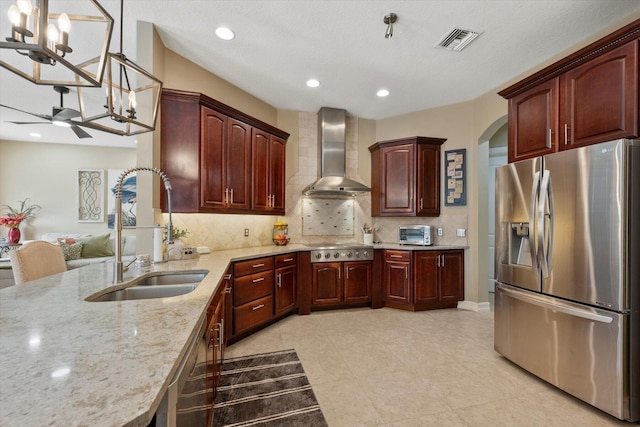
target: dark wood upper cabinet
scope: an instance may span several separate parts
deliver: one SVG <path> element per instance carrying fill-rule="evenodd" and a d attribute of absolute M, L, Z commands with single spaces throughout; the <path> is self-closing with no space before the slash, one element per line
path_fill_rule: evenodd
<path fill-rule="evenodd" d="M 368 147 L 371 153 L 372 171 L 372 216 L 439 216 L 440 210 L 440 154 L 441 146 L 447 139 L 422 137 L 414 137 L 380 142 Z"/>
<path fill-rule="evenodd" d="M 510 162 L 551 153 L 557 150 L 557 141 L 559 130 L 558 124 L 559 120 L 558 110 L 559 106 L 559 78 L 554 78 L 514 97 L 509 100 L 509 139 L 508 156 Z"/>
<path fill-rule="evenodd" d="M 566 140 L 561 149 L 571 148 L 614 139 L 638 136 L 638 41 L 636 40 L 613 50 L 567 72 L 562 77 L 562 122 L 566 128 Z"/>
<path fill-rule="evenodd" d="M 509 101 L 509 161 L 511 162 L 559 151 L 620 138 L 635 138 L 640 135 L 638 124 L 640 111 L 639 106 L 638 65 L 639 55 L 640 20 L 639 19 L 498 93 Z"/>
<path fill-rule="evenodd" d="M 283 139 L 260 130 L 254 128 L 252 136 L 253 165 L 252 202 L 252 210 L 270 211 L 272 213 L 284 214 L 285 204 L 285 166 L 286 141 Z"/>
<path fill-rule="evenodd" d="M 201 118 L 202 134 L 201 141 L 201 155 L 202 163 L 200 177 L 201 175 L 201 208 L 217 209 L 249 209 L 250 203 L 251 149 L 251 127 L 245 124 L 206 107 L 201 107 Z"/>
<path fill-rule="evenodd" d="M 285 145 L 289 134 L 202 94 L 163 88 L 161 102 L 161 169 L 167 174 L 172 185 L 172 211 L 176 212 L 284 214 L 285 199 Z M 167 211 L 165 191 L 162 187 L 161 204 L 163 211 Z"/>

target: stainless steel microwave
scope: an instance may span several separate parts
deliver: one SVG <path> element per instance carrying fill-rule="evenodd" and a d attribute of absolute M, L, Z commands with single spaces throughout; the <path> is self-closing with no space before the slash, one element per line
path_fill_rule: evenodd
<path fill-rule="evenodd" d="M 426 225 L 408 225 L 399 227 L 399 242 L 400 244 L 429 246 L 433 244 L 433 230 L 432 226 Z"/>

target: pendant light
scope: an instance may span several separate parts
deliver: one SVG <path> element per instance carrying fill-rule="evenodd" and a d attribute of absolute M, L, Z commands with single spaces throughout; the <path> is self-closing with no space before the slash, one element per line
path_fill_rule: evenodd
<path fill-rule="evenodd" d="M 49 0 L 35 0 L 35 7 L 30 0 L 17 0 L 8 8 L 6 16 L 2 16 L 2 29 L 11 28 L 10 35 L 0 40 L 0 65 L 35 84 L 46 85 L 81 86 L 99 86 L 102 78 L 113 27 L 114 20 L 96 0 L 63 1 Z M 78 66 L 86 58 L 97 57 L 94 73 L 88 73 Z"/>
<path fill-rule="evenodd" d="M 157 78 L 126 57 L 123 53 L 123 6 L 124 0 L 120 1 L 120 53 L 108 53 L 106 69 L 103 77 L 101 89 L 88 89 L 78 88 L 79 101 L 82 125 L 102 131 L 124 136 L 134 135 L 154 130 L 160 101 L 162 82 Z M 90 72 L 95 68 L 99 58 L 95 58 L 80 65 L 85 71 Z"/>

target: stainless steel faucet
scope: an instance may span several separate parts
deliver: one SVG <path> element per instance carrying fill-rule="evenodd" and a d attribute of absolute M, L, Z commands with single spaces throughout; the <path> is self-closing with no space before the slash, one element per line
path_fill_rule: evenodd
<path fill-rule="evenodd" d="M 114 277 L 113 283 L 119 283 L 123 281 L 122 242 L 122 229 L 124 228 L 122 224 L 122 187 L 124 180 L 130 173 L 138 171 L 149 171 L 159 175 L 163 182 L 167 195 L 167 203 L 169 218 L 167 226 L 167 243 L 172 243 L 172 222 L 171 199 L 171 192 L 172 188 L 169 180 L 165 173 L 158 168 L 142 167 L 134 167 L 124 171 L 119 177 L 115 189 L 115 202 L 116 206 L 114 223 L 116 231 L 115 256 Z M 143 228 L 136 226 L 128 226 L 126 228 Z"/>

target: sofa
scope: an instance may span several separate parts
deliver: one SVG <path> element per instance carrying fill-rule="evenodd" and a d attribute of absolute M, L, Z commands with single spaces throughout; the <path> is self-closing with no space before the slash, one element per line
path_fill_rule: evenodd
<path fill-rule="evenodd" d="M 44 240 L 62 245 L 68 270 L 91 264 L 106 262 L 114 259 L 115 249 L 115 236 L 107 234 L 96 236 L 81 234 L 57 233 L 45 233 L 40 238 Z M 133 260 L 136 254 L 136 236 L 130 235 L 122 235 L 123 247 L 122 253 L 124 262 L 127 263 Z M 78 243 L 82 243 L 78 257 L 78 251 L 66 250 Z"/>

